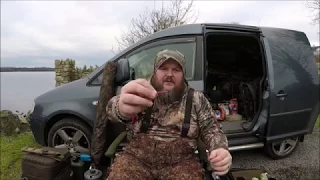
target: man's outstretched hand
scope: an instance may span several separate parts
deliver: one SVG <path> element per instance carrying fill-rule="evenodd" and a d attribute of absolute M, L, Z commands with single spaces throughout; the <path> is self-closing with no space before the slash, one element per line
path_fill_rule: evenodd
<path fill-rule="evenodd" d="M 211 164 L 213 169 L 214 169 L 214 173 L 217 175 L 223 175 L 227 174 L 231 166 L 232 162 L 232 157 L 229 151 L 223 148 L 219 148 L 210 152 L 209 160 Z"/>
<path fill-rule="evenodd" d="M 139 79 L 131 81 L 130 82 L 123 87 L 122 87 L 120 95 L 119 104 L 119 110 L 121 114 L 122 115 L 129 118 L 141 112 L 144 108 L 152 106 L 153 102 L 152 101 L 156 96 L 157 95 L 157 91 L 151 86 L 147 80 L 142 79 Z"/>

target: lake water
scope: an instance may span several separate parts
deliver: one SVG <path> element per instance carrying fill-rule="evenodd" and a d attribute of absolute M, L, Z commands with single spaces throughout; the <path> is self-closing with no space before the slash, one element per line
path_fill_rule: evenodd
<path fill-rule="evenodd" d="M 15 111 L 17 110 L 25 113 L 33 107 L 33 102 L 36 97 L 50 90 L 55 88 L 55 72 L 0 72 L 1 82 L 1 107 L 0 105 L 1 110 L 7 109 L 10 110 Z"/>

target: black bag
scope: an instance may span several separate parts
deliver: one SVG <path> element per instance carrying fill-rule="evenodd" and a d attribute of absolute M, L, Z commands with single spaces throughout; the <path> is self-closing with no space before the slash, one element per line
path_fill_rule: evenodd
<path fill-rule="evenodd" d="M 241 102 L 243 110 L 243 116 L 249 120 L 252 120 L 254 117 L 255 113 L 257 109 L 256 93 L 251 84 L 242 82 L 244 83 L 240 83 L 240 84 Z"/>
<path fill-rule="evenodd" d="M 237 98 L 239 106 L 238 106 L 240 114 L 242 114 L 243 119 L 250 120 L 252 120 L 257 110 L 258 103 L 257 100 L 257 91 L 259 90 L 254 87 L 258 87 L 255 82 L 245 82 L 239 81 L 241 82 L 228 82 L 223 85 L 221 89 L 222 90 L 226 91 L 229 97 L 229 99 L 233 98 Z"/>
<path fill-rule="evenodd" d="M 219 177 L 220 179 L 218 180 L 252 180 L 253 177 L 260 179 L 260 175 L 266 173 L 264 170 L 260 169 L 246 169 L 236 168 L 232 168 L 226 175 Z M 276 180 L 275 178 L 271 177 L 267 174 L 268 180 Z"/>
<path fill-rule="evenodd" d="M 70 180 L 72 175 L 71 164 L 71 154 L 67 148 L 56 148 L 44 147 L 42 148 L 24 148 L 22 151 L 27 153 L 22 157 L 22 164 L 21 166 L 22 170 L 22 174 L 21 178 L 24 180 Z"/>

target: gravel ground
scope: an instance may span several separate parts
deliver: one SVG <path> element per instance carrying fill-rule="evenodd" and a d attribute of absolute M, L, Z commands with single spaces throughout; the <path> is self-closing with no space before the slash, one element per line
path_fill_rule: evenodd
<path fill-rule="evenodd" d="M 320 147 L 320 129 L 315 129 L 313 133 L 305 137 L 305 140 L 302 144 L 301 142 L 295 151 L 292 155 L 284 159 L 278 160 L 273 160 L 264 154 L 262 150 L 256 150 L 233 152 L 233 168 L 260 168 L 264 169 L 268 172 L 269 176 L 277 179 L 278 180 L 320 180 L 320 161 Z"/>

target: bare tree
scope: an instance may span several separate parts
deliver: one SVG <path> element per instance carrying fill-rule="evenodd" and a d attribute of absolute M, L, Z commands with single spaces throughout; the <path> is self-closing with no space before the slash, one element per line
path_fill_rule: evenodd
<path fill-rule="evenodd" d="M 130 26 L 125 32 L 122 32 L 120 38 L 115 37 L 118 43 L 118 51 L 120 51 L 125 48 L 126 48 L 135 43 L 142 38 L 159 31 L 168 28 L 178 26 L 184 24 L 193 23 L 197 20 L 198 14 L 196 16 L 196 12 L 193 12 L 193 0 L 188 4 L 185 5 L 182 0 L 172 0 L 165 8 L 162 1 L 161 9 L 154 9 L 150 11 L 147 8 L 144 13 L 140 14 L 137 18 L 132 18 Z M 115 53 L 114 49 L 111 50 Z"/>
<path fill-rule="evenodd" d="M 306 0 L 306 5 L 309 10 L 313 13 L 314 13 L 314 18 L 312 19 L 312 23 L 315 24 L 319 24 L 320 18 L 320 0 Z"/>

